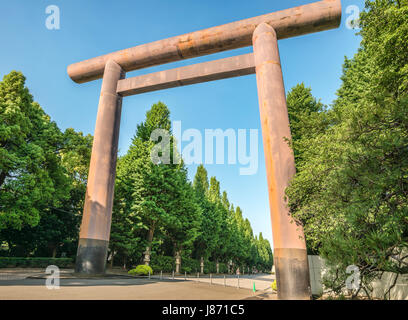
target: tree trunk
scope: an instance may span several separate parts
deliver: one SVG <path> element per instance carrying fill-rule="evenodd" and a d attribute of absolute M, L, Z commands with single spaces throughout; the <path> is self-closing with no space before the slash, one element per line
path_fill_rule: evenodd
<path fill-rule="evenodd" d="M 48 247 L 51 253 L 52 258 L 55 258 L 56 257 L 57 249 L 57 245 L 56 245 L 52 243 L 48 243 Z"/>
<path fill-rule="evenodd" d="M 0 178 L 0 188 L 1 186 L 4 182 L 6 177 L 7 177 L 7 174 L 4 170 L 2 173 L 1 171 Z"/>
<path fill-rule="evenodd" d="M 151 245 L 151 241 L 152 243 L 155 227 L 155 225 L 153 225 L 149 230 L 147 237 L 147 242 L 148 240 L 149 245 Z"/>
<path fill-rule="evenodd" d="M 153 238 L 155 229 L 155 224 L 153 224 L 151 228 L 149 230 L 147 236 L 147 240 L 148 244 L 144 253 L 145 255 L 144 260 L 144 264 L 148 266 L 150 263 L 150 255 L 152 243 Z"/>

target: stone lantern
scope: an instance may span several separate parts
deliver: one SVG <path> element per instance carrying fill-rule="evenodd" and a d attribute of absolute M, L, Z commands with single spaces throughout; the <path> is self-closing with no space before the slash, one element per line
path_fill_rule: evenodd
<path fill-rule="evenodd" d="M 176 254 L 175 258 L 176 264 L 176 273 L 179 274 L 180 272 L 181 260 L 181 256 L 179 251 L 177 251 Z"/>
<path fill-rule="evenodd" d="M 146 247 L 146 251 L 144 253 L 144 258 L 143 260 L 145 265 L 149 265 L 150 261 L 150 247 Z"/>

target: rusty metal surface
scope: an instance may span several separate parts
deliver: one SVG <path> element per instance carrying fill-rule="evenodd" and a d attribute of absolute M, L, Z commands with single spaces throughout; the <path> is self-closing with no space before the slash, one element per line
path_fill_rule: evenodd
<path fill-rule="evenodd" d="M 80 234 L 81 239 L 109 240 L 113 199 L 113 194 L 116 166 L 122 99 L 116 92 L 118 80 L 125 78 L 125 73 L 118 64 L 111 60 L 106 65 L 101 90 L 96 123 L 88 178 L 86 195 Z"/>
<path fill-rule="evenodd" d="M 126 72 L 147 67 L 199 56 L 243 47 L 251 45 L 252 34 L 257 26 L 262 23 L 268 23 L 275 29 L 278 39 L 282 39 L 330 29 L 338 27 L 341 19 L 341 0 L 324 0 L 318 2 L 267 14 L 198 31 L 122 50 L 73 64 L 68 67 L 67 71 L 72 80 L 78 83 L 82 83 L 97 79 L 102 77 L 106 62 L 111 59 L 117 62 Z"/>
<path fill-rule="evenodd" d="M 253 44 L 261 122 L 267 176 L 269 199 L 273 233 L 274 256 L 280 263 L 276 264 L 277 274 L 291 274 L 294 265 L 303 274 L 308 270 L 307 257 L 306 261 L 293 263 L 290 259 L 279 260 L 279 254 L 282 249 L 289 250 L 300 250 L 306 252 L 306 247 L 302 225 L 297 224 L 291 216 L 285 197 L 285 190 L 295 173 L 295 165 L 293 152 L 286 141 L 291 139 L 285 92 L 279 54 L 278 43 L 276 33 L 270 25 L 263 23 L 256 28 L 253 37 Z M 293 298 L 297 298 L 307 292 L 307 287 L 299 287 L 298 283 L 290 282 L 286 279 L 285 287 L 289 293 L 284 295 L 287 299 L 293 293 Z M 278 287 L 278 295 L 282 288 Z M 308 277 L 303 283 L 309 282 Z"/>
<path fill-rule="evenodd" d="M 211 81 L 247 75 L 255 73 L 255 68 L 253 54 L 246 54 L 238 56 L 202 63 L 187 66 L 174 69 L 157 72 L 149 74 L 121 80 L 118 82 L 117 93 L 123 96 L 128 96 L 153 91 Z"/>

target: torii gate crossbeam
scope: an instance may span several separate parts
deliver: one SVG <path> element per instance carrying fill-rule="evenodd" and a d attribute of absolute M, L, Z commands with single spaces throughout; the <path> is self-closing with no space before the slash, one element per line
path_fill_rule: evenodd
<path fill-rule="evenodd" d="M 284 190 L 295 173 L 294 156 L 284 138 L 291 138 L 285 93 L 277 40 L 338 27 L 341 19 L 341 0 L 324 0 L 318 2 L 227 24 L 123 50 L 70 65 L 68 69 L 69 76 L 75 81 L 80 83 L 103 78 L 94 136 L 87 188 L 75 269 L 77 273 L 96 274 L 103 274 L 105 270 L 110 231 L 122 98 L 130 95 L 180 86 L 256 73 L 266 167 L 274 246 L 274 259 L 279 299 L 310 299 L 309 271 L 306 248 L 302 226 L 293 221 L 284 197 Z M 170 62 L 242 47 L 253 45 L 253 54 L 249 54 L 217 60 L 125 79 L 125 72 Z"/>

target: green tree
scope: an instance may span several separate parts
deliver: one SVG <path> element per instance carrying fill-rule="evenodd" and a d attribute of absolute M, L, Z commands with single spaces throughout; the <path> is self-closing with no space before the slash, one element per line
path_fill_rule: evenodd
<path fill-rule="evenodd" d="M 59 219 L 55 219 L 62 222 L 60 228 L 54 224 L 43 229 L 46 230 L 59 230 L 54 238 L 50 240 L 48 246 L 55 245 L 54 253 L 58 247 L 68 255 L 74 257 L 76 254 L 79 230 L 85 198 L 87 180 L 92 148 L 93 136 L 89 134 L 85 135 L 81 132 L 77 132 L 72 128 L 67 128 L 63 134 L 63 140 L 62 147 L 59 152 L 61 163 L 70 182 L 70 188 L 69 197 L 63 200 L 58 208 L 53 208 L 60 215 L 64 216 Z M 40 225 L 44 222 L 43 216 L 40 221 Z"/>
<path fill-rule="evenodd" d="M 202 212 L 197 200 L 192 184 L 187 179 L 187 170 L 183 169 L 178 172 L 175 190 L 177 192 L 172 210 L 172 215 L 176 218 L 173 223 L 164 227 L 166 236 L 168 237 L 173 245 L 174 253 L 178 253 L 183 256 L 186 257 L 190 256 L 194 248 L 194 242 L 200 235 L 201 214 Z"/>
<path fill-rule="evenodd" d="M 156 142 L 151 140 L 151 135 L 155 129 L 164 129 L 171 137 L 171 125 L 169 117 L 170 113 L 166 105 L 160 102 L 154 105 L 146 114 L 146 120 L 138 126 L 130 148 L 127 154 L 120 159 L 118 167 L 118 196 L 122 198 L 115 207 L 115 223 L 112 228 L 118 228 L 114 235 L 112 246 L 112 252 L 119 250 L 120 245 L 122 249 L 136 247 L 119 235 L 123 228 L 129 232 L 137 234 L 137 238 L 141 235 L 142 240 L 137 242 L 137 250 L 133 253 L 140 258 L 142 244 L 151 251 L 155 235 L 159 234 L 158 241 L 162 243 L 165 237 L 170 238 L 174 246 L 178 250 L 189 247 L 197 235 L 197 222 L 198 208 L 191 196 L 192 190 L 187 180 L 187 176 L 183 162 L 177 163 L 153 163 L 151 153 L 156 144 L 164 140 Z M 166 147 L 170 148 L 171 158 L 179 156 L 173 153 L 174 137 Z"/>
<path fill-rule="evenodd" d="M 360 17 L 362 42 L 358 53 L 351 59 L 345 59 L 341 87 L 337 93 L 338 97 L 330 111 L 332 123 L 324 133 L 305 138 L 302 145 L 309 145 L 303 152 L 299 172 L 287 190 L 293 215 L 304 222 L 306 239 L 326 258 L 330 269 L 325 281 L 337 293 L 345 287 L 346 267 L 353 264 L 359 267 L 362 281 L 361 288 L 367 295 L 371 294 L 371 281 L 386 271 L 403 274 L 408 272 L 408 268 L 402 257 L 408 246 L 408 119 L 407 74 L 408 54 L 408 1 L 366 1 L 366 10 Z"/>
<path fill-rule="evenodd" d="M 269 241 L 266 239 L 264 239 L 262 233 L 260 233 L 258 238 L 256 238 L 256 245 L 258 256 L 257 264 L 256 264 L 258 269 L 261 270 L 267 270 L 267 271 L 271 270 L 273 263 L 273 256 Z"/>
<path fill-rule="evenodd" d="M 140 216 L 135 213 L 132 209 L 132 185 L 130 177 L 126 174 L 129 168 L 126 164 L 127 157 L 125 156 L 118 159 L 117 166 L 117 175 L 115 183 L 115 190 L 109 247 L 110 255 L 110 264 L 112 268 L 116 261 L 120 261 L 124 269 L 128 263 L 139 263 L 140 256 L 146 244 L 143 238 L 144 236 L 143 231 L 146 228 Z"/>
<path fill-rule="evenodd" d="M 250 259 L 251 245 L 250 238 L 251 240 L 252 230 L 248 220 L 243 218 L 243 213 L 240 207 L 237 205 L 235 212 L 235 217 L 238 230 L 238 237 L 239 249 L 238 254 L 235 258 L 239 266 L 245 265 Z"/>
<path fill-rule="evenodd" d="M 200 235 L 196 240 L 194 246 L 196 259 L 202 257 L 207 260 L 212 254 L 217 246 L 219 234 L 219 226 L 217 214 L 216 203 L 210 201 L 209 197 L 216 199 L 216 193 L 219 192 L 219 184 L 214 178 L 212 179 L 213 183 L 210 197 L 210 185 L 208 181 L 208 175 L 206 170 L 203 165 L 198 165 L 193 184 L 198 203 L 202 211 L 200 222 Z M 218 186 L 218 192 L 217 189 L 217 184 Z"/>
<path fill-rule="evenodd" d="M 8 240 L 12 247 L 10 253 L 11 255 L 24 256 L 31 254 L 38 256 L 56 256 L 58 252 L 74 257 L 76 253 L 79 227 L 85 195 L 88 169 L 92 144 L 92 135 L 83 136 L 81 132 L 77 133 L 71 127 L 64 132 L 62 138 L 62 142 L 58 151 L 60 163 L 69 182 L 69 197 L 65 197 L 59 200 L 57 207 L 49 206 L 45 206 L 39 211 L 40 215 L 40 222 L 35 226 L 24 225 L 20 230 L 12 228 L 3 229 L 0 233 L 2 237 Z"/>
<path fill-rule="evenodd" d="M 0 82 L 0 229 L 9 228 L 21 229 L 24 225 L 33 226 L 37 225 L 40 219 L 40 211 L 45 207 L 58 207 L 62 198 L 68 197 L 69 184 L 59 160 L 58 154 L 62 141 L 62 134 L 56 125 L 34 100 L 25 84 L 25 77 L 19 72 L 13 71 Z"/>
<path fill-rule="evenodd" d="M 70 128 L 63 133 L 56 126 L 33 99 L 28 90 L 24 85 L 25 79 L 21 73 L 13 72 L 6 76 L 0 86 L 0 97 L 2 109 L 1 116 L 4 121 L 0 127 L 3 146 L 0 152 L 5 156 L 0 159 L 3 179 L 0 191 L 0 196 L 3 201 L 0 237 L 8 242 L 11 255 L 25 256 L 29 255 L 46 256 L 56 256 L 58 249 L 65 251 L 68 255 L 75 254 L 79 223 L 82 211 L 90 153 L 92 145 L 92 135 L 84 136 Z M 10 220 L 5 219 L 8 215 L 6 209 L 13 213 Z M 31 206 L 28 210 L 22 211 L 22 204 Z M 27 220 L 27 214 L 36 221 Z M 16 199 L 14 206 L 9 200 Z M 42 195 L 38 199 L 38 193 Z"/>
<path fill-rule="evenodd" d="M 220 191 L 220 183 L 215 177 L 211 177 L 210 181 L 210 185 L 208 193 L 208 200 L 212 203 L 213 211 L 213 216 L 212 220 L 213 226 L 213 230 L 212 230 L 215 234 L 212 240 L 216 245 L 212 250 L 211 255 L 212 259 L 217 262 L 225 260 L 227 255 L 227 244 L 229 240 L 230 236 L 228 229 L 228 209 L 224 206 Z M 224 192 L 225 195 L 226 198 L 226 193 Z"/>
<path fill-rule="evenodd" d="M 194 178 L 193 186 L 196 191 L 198 196 L 202 198 L 203 197 L 207 195 L 209 187 L 208 176 L 207 172 L 203 165 L 202 164 L 197 167 L 197 169 L 196 174 Z"/>
<path fill-rule="evenodd" d="M 326 111 L 326 107 L 319 101 L 314 98 L 311 92 L 311 87 L 308 88 L 302 83 L 292 88 L 287 95 L 287 105 L 292 139 L 291 143 L 294 151 L 296 165 L 299 169 L 301 163 L 303 150 L 307 150 L 308 145 L 303 142 L 309 137 L 313 137 L 319 134 L 324 134 L 330 123 L 330 119 Z"/>

